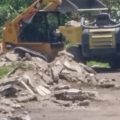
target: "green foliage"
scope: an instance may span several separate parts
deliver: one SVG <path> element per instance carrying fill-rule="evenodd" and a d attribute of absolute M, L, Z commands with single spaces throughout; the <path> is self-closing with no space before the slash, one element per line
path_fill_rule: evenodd
<path fill-rule="evenodd" d="M 109 10 L 109 11 L 114 19 L 119 20 L 120 18 L 120 0 L 102 0 L 104 4 L 105 3 L 106 4 Z"/>
<path fill-rule="evenodd" d="M 2 66 L 4 67 L 0 67 L 0 78 L 1 78 L 7 75 L 13 68 L 12 66 Z"/>
<path fill-rule="evenodd" d="M 94 68 L 94 67 L 105 68 L 110 68 L 109 63 L 106 63 L 94 61 L 91 61 L 87 62 L 87 65 Z"/>
<path fill-rule="evenodd" d="M 0 33 L 1 35 L 3 25 L 4 25 L 6 21 L 7 23 L 7 21 L 12 19 L 25 9 L 32 1 L 33 0 L 0 0 Z"/>

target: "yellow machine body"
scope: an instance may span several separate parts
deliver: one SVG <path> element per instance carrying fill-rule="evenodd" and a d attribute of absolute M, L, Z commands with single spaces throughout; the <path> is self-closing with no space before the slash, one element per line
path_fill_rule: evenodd
<path fill-rule="evenodd" d="M 2 43 L 2 50 L 0 51 L 7 51 L 6 46 L 8 44 L 15 46 L 20 46 L 32 49 L 33 50 L 38 51 L 45 54 L 49 54 L 50 56 L 54 55 L 55 52 L 56 54 L 57 48 L 56 49 L 56 50 L 52 48 L 51 47 L 49 43 L 41 43 L 43 42 L 36 43 L 32 42 L 34 43 L 29 43 L 29 40 L 28 42 L 24 42 L 18 38 L 18 37 L 20 30 L 20 22 L 22 21 L 26 21 L 32 18 L 39 10 L 50 11 L 54 11 L 62 2 L 62 0 L 36 0 L 35 2 L 26 9 L 25 10 L 25 11 L 16 17 L 16 18 L 9 22 L 8 21 L 4 27 L 3 32 L 3 39 L 1 45 Z"/>
<path fill-rule="evenodd" d="M 82 27 L 80 26 L 60 26 L 59 29 L 61 33 L 62 33 L 66 40 L 70 41 L 71 44 L 74 44 L 82 42 L 81 41 L 82 31 Z"/>

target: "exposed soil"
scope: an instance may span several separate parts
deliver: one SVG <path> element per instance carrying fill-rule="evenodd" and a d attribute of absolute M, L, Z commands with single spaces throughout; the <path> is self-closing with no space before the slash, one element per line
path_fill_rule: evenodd
<path fill-rule="evenodd" d="M 48 63 L 40 59 L 36 58 L 26 58 L 19 60 L 17 56 L 13 53 L 8 53 L 6 57 L 2 57 L 1 62 L 5 63 L 0 65 L 3 67 L 8 66 L 8 62 L 11 65 L 16 62 L 14 69 L 3 79 L 1 79 L 0 88 L 0 120 L 59 120 L 120 120 L 120 105 L 119 107 L 120 101 L 120 70 L 115 71 L 107 69 L 98 69 L 94 70 L 91 68 L 81 63 L 74 61 L 73 57 L 69 54 L 65 52 L 61 52 L 52 63 Z"/>
<path fill-rule="evenodd" d="M 119 87 L 117 88 L 111 88 L 107 89 L 101 88 L 83 88 L 86 89 L 94 91 L 98 91 L 101 99 L 94 101 L 91 102 L 90 106 L 76 107 L 65 107 L 57 105 L 47 99 L 43 101 L 41 99 L 41 102 L 30 102 L 25 105 L 25 107 L 24 111 L 28 111 L 28 113 L 30 116 L 32 120 L 120 120 L 120 89 Z M 104 77 L 111 78 L 115 79 L 119 86 L 120 84 L 120 71 L 115 71 L 103 70 L 103 73 L 98 73 L 97 77 L 102 78 Z M 19 111 L 18 113 L 23 112 Z"/>
<path fill-rule="evenodd" d="M 46 102 L 41 104 L 36 102 L 37 103 L 29 103 L 26 105 L 26 109 L 30 111 L 30 115 L 33 120 L 120 120 L 120 89 L 116 89 L 112 88 L 108 89 L 103 89 L 99 88 L 101 89 L 97 89 L 104 100 L 91 102 L 93 103 L 88 107 L 74 108 L 64 108 L 59 106 L 59 107 L 46 101 Z M 120 72 L 118 71 L 111 73 L 100 73 L 99 72 L 98 77 L 103 77 L 103 76 L 111 78 L 114 78 L 118 83 L 120 86 Z"/>

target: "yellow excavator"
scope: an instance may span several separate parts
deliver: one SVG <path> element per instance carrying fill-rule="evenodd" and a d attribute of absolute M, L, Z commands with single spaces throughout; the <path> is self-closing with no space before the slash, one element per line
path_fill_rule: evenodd
<path fill-rule="evenodd" d="M 10 49 L 16 49 L 14 50 L 23 56 L 24 56 L 24 53 L 27 52 L 34 56 L 34 55 L 37 56 L 44 57 L 44 54 L 47 58 L 48 56 L 52 58 L 57 52 L 58 50 L 62 48 L 63 44 L 63 40 L 62 35 L 58 32 L 56 30 L 59 25 L 60 27 L 60 16 L 59 12 L 55 11 L 57 7 L 61 5 L 62 1 L 60 0 L 36 0 L 32 5 L 28 7 L 25 11 L 16 17 L 16 18 L 9 22 L 4 26 L 3 35 L 3 40 L 1 46 L 3 52 L 4 50 L 4 52 Z"/>

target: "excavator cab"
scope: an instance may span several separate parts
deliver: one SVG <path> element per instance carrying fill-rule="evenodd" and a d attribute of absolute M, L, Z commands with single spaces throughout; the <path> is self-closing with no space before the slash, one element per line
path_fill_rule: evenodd
<path fill-rule="evenodd" d="M 97 15 L 96 14 L 95 21 L 93 23 L 93 25 L 102 26 L 108 25 L 106 26 L 111 25 L 117 24 L 111 19 L 110 14 L 106 13 L 101 13 Z"/>
<path fill-rule="evenodd" d="M 56 31 L 59 26 L 61 25 L 60 16 L 59 12 L 53 12 L 39 11 L 32 19 L 29 23 L 27 23 L 23 22 L 20 26 L 21 26 L 19 36 L 18 34 L 19 41 L 23 43 L 27 42 L 32 43 L 32 42 L 36 43 L 40 42 L 45 43 L 49 43 L 53 46 L 59 44 L 59 45 L 63 43 L 62 35 Z"/>

